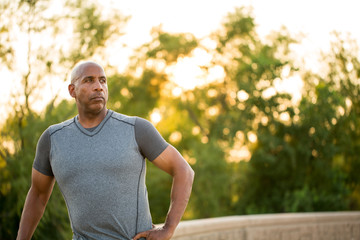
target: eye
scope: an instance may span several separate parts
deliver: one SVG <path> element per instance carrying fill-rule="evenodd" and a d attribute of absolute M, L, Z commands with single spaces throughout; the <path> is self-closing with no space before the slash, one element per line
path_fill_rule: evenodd
<path fill-rule="evenodd" d="M 101 78 L 100 81 L 100 83 L 106 83 L 106 79 L 105 78 Z"/>
<path fill-rule="evenodd" d="M 84 82 L 89 83 L 93 81 L 93 79 L 91 78 L 86 78 L 85 77 Z"/>

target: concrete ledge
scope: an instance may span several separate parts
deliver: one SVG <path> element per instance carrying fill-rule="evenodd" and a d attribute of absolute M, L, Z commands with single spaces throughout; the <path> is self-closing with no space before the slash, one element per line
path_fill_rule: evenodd
<path fill-rule="evenodd" d="M 172 239 L 177 240 L 203 240 L 207 239 L 216 240 L 306 240 L 360 240 L 360 211 L 352 212 L 335 212 L 313 213 L 297 213 L 271 214 L 236 216 L 232 216 L 216 218 L 185 221 L 181 222 L 176 230 Z"/>

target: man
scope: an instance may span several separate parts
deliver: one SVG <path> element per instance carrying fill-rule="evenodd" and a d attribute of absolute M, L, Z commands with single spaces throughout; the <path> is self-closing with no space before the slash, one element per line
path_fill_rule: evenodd
<path fill-rule="evenodd" d="M 175 148 L 167 144 L 150 122 L 138 117 L 131 117 L 120 114 L 106 108 L 108 98 L 107 79 L 103 68 L 95 62 L 84 62 L 77 65 L 73 70 L 71 76 L 71 83 L 68 87 L 70 95 L 76 100 L 78 115 L 74 118 L 49 127 L 41 136 L 38 143 L 32 171 L 32 183 L 25 202 L 18 233 L 17 240 L 30 239 L 34 232 L 42 216 L 56 180 L 67 204 L 74 240 L 101 239 L 140 239 L 161 240 L 170 239 L 184 212 L 190 196 L 194 174 L 191 168 Z M 173 177 L 170 207 L 164 225 L 158 228 L 153 227 L 149 208 L 145 183 L 145 158 Z"/>

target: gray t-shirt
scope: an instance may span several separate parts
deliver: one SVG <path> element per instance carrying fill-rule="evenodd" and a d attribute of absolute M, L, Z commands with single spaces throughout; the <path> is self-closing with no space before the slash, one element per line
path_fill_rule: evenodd
<path fill-rule="evenodd" d="M 40 137 L 33 166 L 38 171 L 49 176 L 54 176 L 57 182 L 66 202 L 75 239 L 131 239 L 136 233 L 150 229 L 152 224 L 145 183 L 145 175 L 146 171 L 145 158 L 152 161 L 164 151 L 168 144 L 149 121 L 138 117 L 130 117 L 109 110 L 105 118 L 97 127 L 90 129 L 83 128 L 76 117 L 59 124 L 51 126 Z"/>

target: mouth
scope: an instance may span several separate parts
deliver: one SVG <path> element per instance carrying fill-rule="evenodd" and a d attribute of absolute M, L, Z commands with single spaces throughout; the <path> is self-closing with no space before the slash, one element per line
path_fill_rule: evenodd
<path fill-rule="evenodd" d="M 103 101 L 106 99 L 102 96 L 94 96 L 89 99 L 91 100 L 99 101 Z"/>

